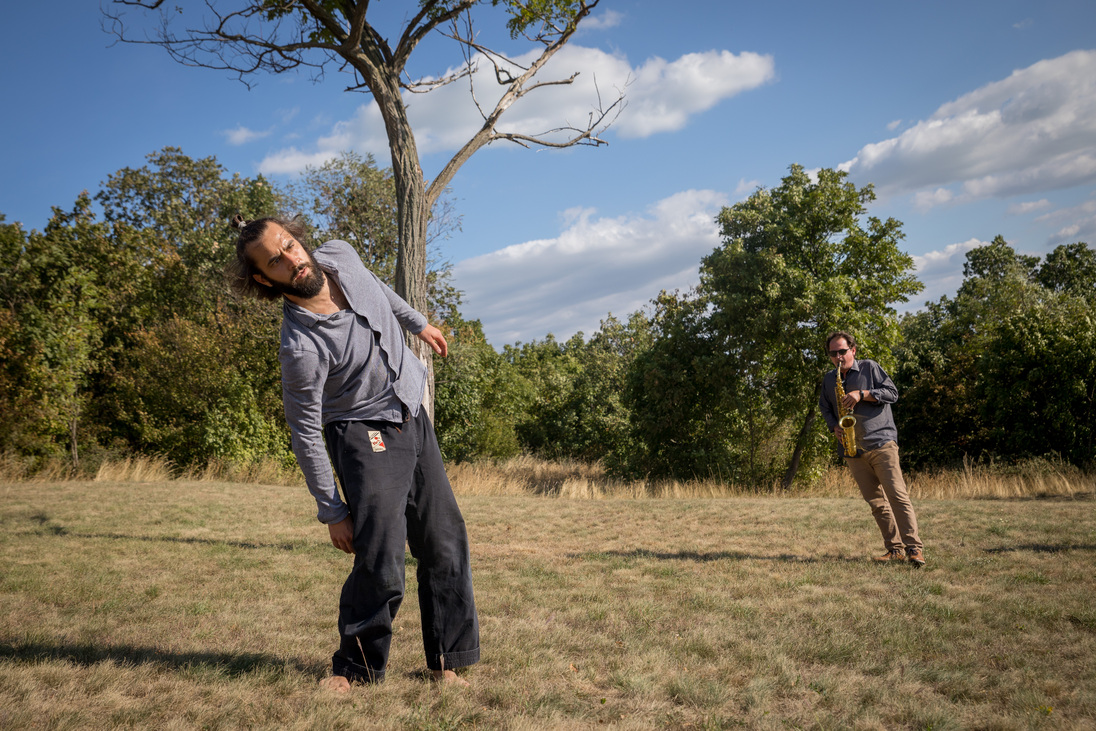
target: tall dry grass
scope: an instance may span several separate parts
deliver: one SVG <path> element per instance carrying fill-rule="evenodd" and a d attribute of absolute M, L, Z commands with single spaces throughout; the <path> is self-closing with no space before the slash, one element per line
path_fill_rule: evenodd
<path fill-rule="evenodd" d="M 168 459 L 158 456 L 139 455 L 101 461 L 92 471 L 74 469 L 70 461 L 64 458 L 34 459 L 8 453 L 0 453 L 0 482 L 10 483 L 23 482 L 55 482 L 78 481 L 143 483 L 176 480 L 207 482 L 226 482 L 291 486 L 303 485 L 303 478 L 298 468 L 273 459 L 243 461 L 213 460 L 202 466 L 179 469 Z"/>
<path fill-rule="evenodd" d="M 911 490 L 915 497 L 946 499 L 969 498 L 1075 497 L 1096 493 L 1096 473 L 1089 473 L 1059 460 L 1037 459 L 1010 466 L 977 463 L 965 458 L 962 470 L 940 470 L 915 476 L 911 481 Z"/>
<path fill-rule="evenodd" d="M 449 476 L 457 494 L 484 496 L 516 496 L 531 495 L 575 499 L 647 498 L 720 498 L 770 496 L 793 497 L 846 497 L 859 494 L 846 468 L 840 466 L 829 469 L 813 484 L 784 491 L 775 484 L 764 489 L 712 479 L 682 481 L 669 479 L 641 481 L 625 481 L 609 477 L 600 465 L 569 461 L 547 461 L 527 456 L 520 456 L 499 463 L 483 462 L 457 464 L 449 466 Z M 1088 473 L 1060 461 L 1032 460 L 1017 466 L 975 463 L 968 460 L 962 470 L 941 470 L 907 475 L 910 491 L 915 498 L 932 499 L 1048 497 L 1077 497 L 1096 493 L 1096 473 Z"/>
<path fill-rule="evenodd" d="M 768 496 L 791 497 L 849 497 L 858 493 L 845 467 L 832 467 L 811 485 L 798 485 L 786 492 L 776 484 L 761 489 L 711 478 L 690 480 L 661 479 L 625 481 L 608 476 L 601 465 L 568 460 L 550 461 L 528 456 L 519 456 L 500 462 L 485 461 L 451 464 L 448 473 L 456 494 L 474 496 L 537 496 L 568 499 L 723 498 Z M 180 470 L 163 457 L 138 456 L 102 462 L 92 476 L 75 472 L 67 461 L 58 459 L 36 461 L 0 453 L 0 482 L 54 482 L 91 479 L 97 482 L 160 482 L 175 479 L 188 481 L 303 486 L 303 478 L 298 468 L 273 459 L 248 461 L 214 460 L 202 466 Z M 1096 494 L 1096 473 L 1087 472 L 1059 460 L 1035 459 L 1014 466 L 965 460 L 963 468 L 906 474 L 912 497 L 924 499 L 1000 499 L 1034 497 L 1077 497 Z"/>

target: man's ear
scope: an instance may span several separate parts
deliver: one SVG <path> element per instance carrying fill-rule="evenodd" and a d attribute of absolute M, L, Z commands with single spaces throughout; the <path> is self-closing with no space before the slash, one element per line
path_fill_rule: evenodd
<path fill-rule="evenodd" d="M 253 273 L 253 278 L 259 283 L 267 287 L 271 287 L 272 286 L 271 282 L 260 273 Z"/>

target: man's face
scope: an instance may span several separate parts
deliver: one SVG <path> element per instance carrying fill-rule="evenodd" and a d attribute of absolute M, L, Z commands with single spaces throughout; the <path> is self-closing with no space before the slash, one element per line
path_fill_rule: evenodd
<path fill-rule="evenodd" d="M 844 337 L 839 337 L 831 340 L 828 346 L 828 354 L 832 363 L 843 370 L 850 369 L 855 359 L 856 347 L 850 347 Z"/>
<path fill-rule="evenodd" d="M 247 253 L 261 273 L 253 275 L 257 281 L 283 294 L 309 299 L 319 294 L 325 282 L 325 276 L 310 253 L 281 226 L 275 223 L 269 223 L 261 238 L 250 246 Z"/>

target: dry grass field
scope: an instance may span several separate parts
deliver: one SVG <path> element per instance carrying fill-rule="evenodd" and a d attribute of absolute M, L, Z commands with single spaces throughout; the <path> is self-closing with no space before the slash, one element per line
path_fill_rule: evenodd
<path fill-rule="evenodd" d="M 1096 729 L 1096 512 L 1090 487 L 1069 475 L 1035 490 L 1053 497 L 970 499 L 915 488 L 928 567 L 874 566 L 866 559 L 881 548 L 868 508 L 837 475 L 816 497 L 743 496 L 705 485 L 608 489 L 596 474 L 533 474 L 544 465 L 520 464 L 496 485 L 470 467 L 453 470 L 471 538 L 484 660 L 466 673 L 471 689 L 437 687 L 424 681 L 414 580 L 398 619 L 388 682 L 339 695 L 318 689 L 333 650 L 338 591 L 350 559 L 331 547 L 302 487 L 195 479 L 170 481 L 153 472 L 101 474 L 99 481 L 0 481 L 0 728 L 87 729 L 351 729 L 755 728 L 764 729 Z"/>

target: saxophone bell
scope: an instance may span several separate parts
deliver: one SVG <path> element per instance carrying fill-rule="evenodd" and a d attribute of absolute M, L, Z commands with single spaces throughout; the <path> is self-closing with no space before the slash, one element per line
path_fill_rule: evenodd
<path fill-rule="evenodd" d="M 858 419 L 853 414 L 847 414 L 839 419 L 838 425 L 844 430 L 844 437 L 843 441 L 847 456 L 854 457 L 857 455 L 857 449 L 855 437 L 855 431 Z"/>

